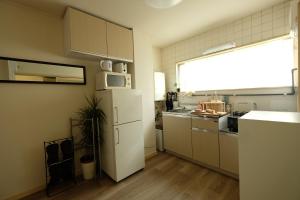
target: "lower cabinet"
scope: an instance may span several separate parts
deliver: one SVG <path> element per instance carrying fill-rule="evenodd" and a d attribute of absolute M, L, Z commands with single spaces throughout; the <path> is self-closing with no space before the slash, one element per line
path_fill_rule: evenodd
<path fill-rule="evenodd" d="M 193 155 L 193 159 L 201 162 L 215 167 L 219 167 L 219 149 L 218 132 L 205 129 L 197 128 L 193 128 L 192 131 L 192 137 Z"/>
<path fill-rule="evenodd" d="M 192 117 L 184 115 L 167 114 L 163 114 L 164 145 L 165 149 L 178 154 L 212 167 L 218 168 L 236 175 L 239 175 L 238 144 L 238 135 L 236 134 L 224 133 L 219 130 L 219 126 L 220 120 L 216 119 L 196 117 Z"/>
<path fill-rule="evenodd" d="M 235 134 L 225 134 L 225 133 L 219 135 L 220 151 L 220 168 L 226 171 L 230 172 L 234 174 L 239 174 L 239 169 L 238 150 L 238 138 L 239 136 Z"/>
<path fill-rule="evenodd" d="M 165 149 L 166 149 L 189 158 L 192 158 L 192 151 L 191 130 L 191 118 L 190 116 L 178 115 L 165 115 L 167 114 L 163 115 L 163 121 L 164 141 L 164 145 Z"/>

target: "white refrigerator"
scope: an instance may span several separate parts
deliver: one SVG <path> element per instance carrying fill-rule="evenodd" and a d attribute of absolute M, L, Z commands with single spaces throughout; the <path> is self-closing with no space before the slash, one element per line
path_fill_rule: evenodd
<path fill-rule="evenodd" d="M 141 91 L 130 89 L 115 89 L 109 90 L 96 91 L 97 98 L 101 99 L 100 107 L 104 112 L 106 116 L 106 121 L 104 124 L 102 137 L 103 139 L 102 148 L 102 168 L 104 172 L 117 182 L 144 168 L 145 167 L 144 150 L 144 141 L 142 129 L 142 98 Z"/>

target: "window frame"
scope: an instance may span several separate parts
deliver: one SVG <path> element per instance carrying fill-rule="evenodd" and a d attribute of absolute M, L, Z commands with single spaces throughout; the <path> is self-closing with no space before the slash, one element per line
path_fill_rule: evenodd
<path fill-rule="evenodd" d="M 291 86 L 285 87 L 279 87 L 257 88 L 252 88 L 232 89 L 212 90 L 198 91 L 194 91 L 192 94 L 196 96 L 206 96 L 212 94 L 218 93 L 219 95 L 230 96 L 256 96 L 279 95 L 294 95 L 298 89 L 298 85 L 295 82 L 295 61 L 297 52 L 294 50 L 293 52 L 294 56 L 294 62 L 293 60 L 294 65 L 291 72 L 292 80 L 293 82 Z M 247 48 L 267 43 L 278 40 L 291 39 L 293 40 L 293 45 L 295 50 L 295 47 L 296 39 L 290 34 L 281 36 L 270 39 L 257 42 L 228 49 L 222 50 L 204 55 L 181 61 L 177 62 L 175 68 L 176 66 L 176 83 L 175 83 L 177 90 L 180 89 L 180 65 L 184 64 L 188 61 L 193 61 L 201 59 L 226 53 L 234 51 L 245 48 Z"/>

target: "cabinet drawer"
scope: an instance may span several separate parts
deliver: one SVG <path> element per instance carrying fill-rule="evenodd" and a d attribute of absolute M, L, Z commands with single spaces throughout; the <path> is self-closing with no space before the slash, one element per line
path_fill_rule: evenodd
<path fill-rule="evenodd" d="M 201 118 L 193 117 L 192 120 L 192 127 L 203 129 L 207 129 L 213 131 L 218 131 L 218 121 L 217 119 L 205 118 Z"/>

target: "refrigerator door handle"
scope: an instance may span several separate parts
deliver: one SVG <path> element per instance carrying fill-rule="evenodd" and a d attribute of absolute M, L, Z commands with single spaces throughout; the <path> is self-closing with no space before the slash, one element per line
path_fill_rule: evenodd
<path fill-rule="evenodd" d="M 119 122 L 118 115 L 118 107 L 116 106 L 113 108 L 115 109 L 116 117 L 116 122 L 114 123 L 118 123 Z"/>
<path fill-rule="evenodd" d="M 120 140 L 119 135 L 119 128 L 116 128 L 117 136 L 117 143 L 115 144 L 119 144 L 119 138 Z"/>

